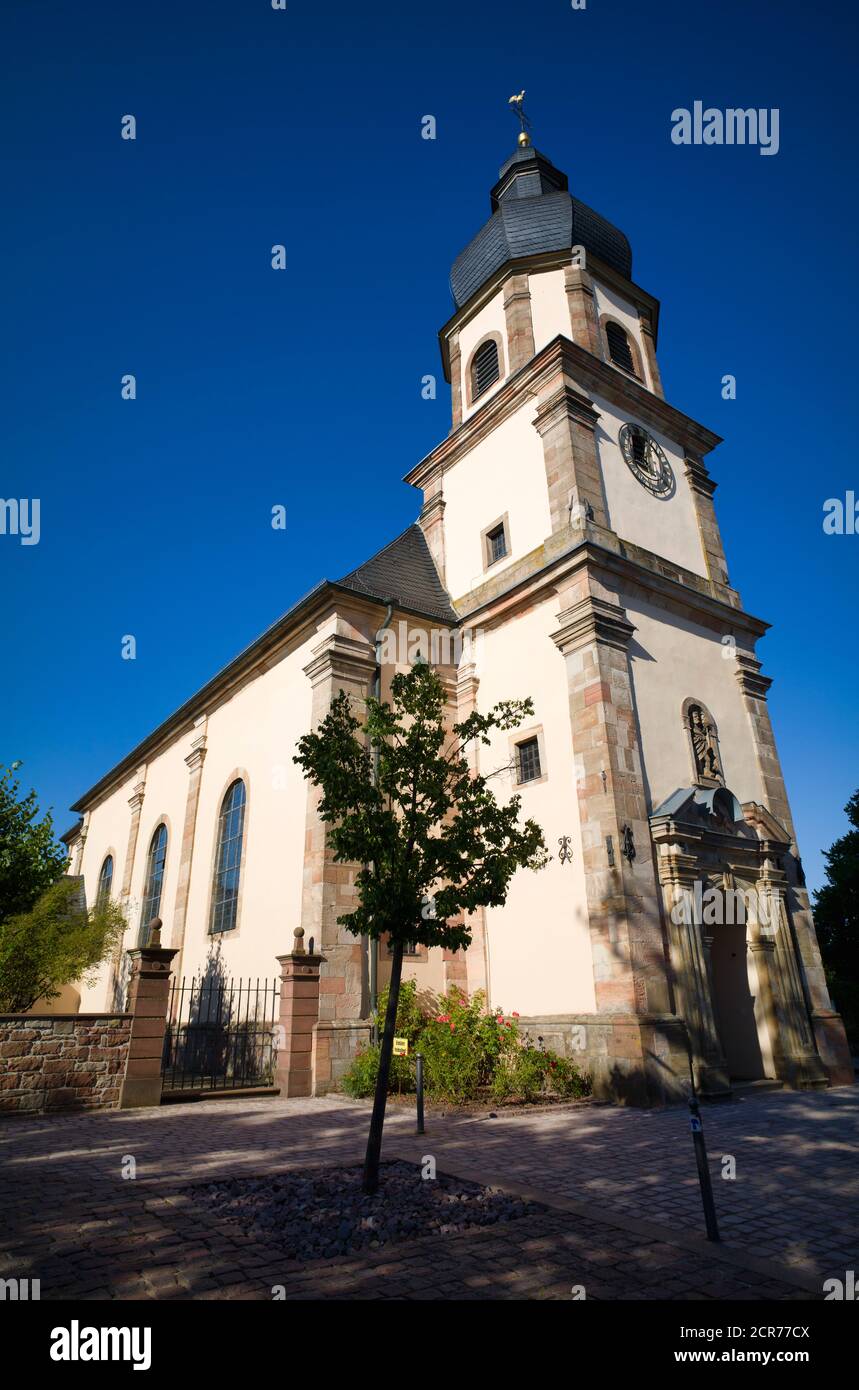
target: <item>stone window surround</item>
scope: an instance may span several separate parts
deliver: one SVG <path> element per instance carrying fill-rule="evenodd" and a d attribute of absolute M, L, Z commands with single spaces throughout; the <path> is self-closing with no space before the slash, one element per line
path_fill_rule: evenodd
<path fill-rule="evenodd" d="M 117 873 L 118 861 L 116 851 L 110 844 L 103 854 L 100 861 L 98 875 L 96 881 L 96 887 L 93 901 L 97 903 L 98 899 L 102 873 L 104 866 L 108 858 L 112 858 L 113 862 L 113 869 L 111 881 L 111 890 L 108 901 L 112 899 L 116 896 L 114 889 L 117 879 Z"/>
<path fill-rule="evenodd" d="M 204 939 L 223 941 L 237 938 L 241 929 L 241 919 L 247 855 L 250 798 L 249 775 L 245 768 L 234 768 L 223 784 L 217 799 L 211 848 L 206 911 L 204 918 Z M 242 844 L 239 865 L 239 886 L 234 927 L 216 932 L 211 929 L 212 910 L 219 843 L 220 816 L 225 796 L 236 781 L 243 781 L 245 797 L 242 831 Z"/>
<path fill-rule="evenodd" d="M 470 409 L 477 400 L 482 401 L 488 398 L 493 389 L 503 382 L 507 375 L 503 338 L 500 332 L 493 330 L 483 335 L 475 345 L 468 359 L 464 372 L 466 407 Z M 473 369 L 474 360 L 477 353 L 488 341 L 494 341 L 498 351 L 499 377 L 477 397 L 474 396 Z"/>
<path fill-rule="evenodd" d="M 505 512 L 481 531 L 481 549 L 483 569 L 485 572 L 511 558 L 512 554 L 512 549 L 509 520 L 509 514 Z M 505 543 L 505 550 L 504 554 L 494 559 L 492 558 L 489 538 L 490 534 L 496 531 L 499 527 L 503 528 Z"/>
<path fill-rule="evenodd" d="M 517 788 L 529 788 L 546 782 L 548 777 L 543 724 L 523 728 L 519 728 L 511 732 L 508 736 L 508 744 L 514 783 Z M 520 782 L 519 775 L 518 745 L 529 741 L 533 738 L 537 738 L 541 776 Z"/>
<path fill-rule="evenodd" d="M 622 373 L 628 377 L 632 377 L 643 385 L 647 386 L 647 379 L 644 370 L 641 351 L 637 341 L 627 325 L 614 315 L 603 312 L 599 317 L 600 338 L 606 363 Z M 629 344 L 631 353 L 636 370 L 631 373 L 614 361 L 611 355 L 607 338 L 606 327 L 608 323 L 613 323 L 623 331 Z"/>
<path fill-rule="evenodd" d="M 143 905 L 146 894 L 149 866 L 149 857 L 153 839 L 160 825 L 164 825 L 167 832 L 167 842 L 158 911 L 157 915 L 163 919 L 163 913 L 169 877 L 170 862 L 173 843 L 173 833 L 169 817 L 161 812 L 153 821 L 151 830 L 145 841 L 146 849 L 143 866 L 143 876 L 140 889 L 139 917 L 134 937 L 135 946 L 139 939 L 144 925 L 142 918 Z"/>
<path fill-rule="evenodd" d="M 403 960 L 415 962 L 421 961 L 426 962 L 429 956 L 429 948 L 419 943 L 412 943 L 415 947 L 414 951 L 408 952 L 404 950 L 403 955 Z M 392 943 L 389 935 L 384 932 L 384 942 L 386 958 L 390 959 L 393 954 Z"/>

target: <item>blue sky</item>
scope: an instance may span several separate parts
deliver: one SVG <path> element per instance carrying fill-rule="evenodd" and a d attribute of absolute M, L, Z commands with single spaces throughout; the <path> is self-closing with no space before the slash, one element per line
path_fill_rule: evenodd
<path fill-rule="evenodd" d="M 568 174 L 572 191 L 624 229 L 632 242 L 635 280 L 661 299 L 660 362 L 668 400 L 726 437 L 711 461 L 731 577 L 749 610 L 775 624 L 759 649 L 810 884 L 821 881 L 820 851 L 844 829 L 843 805 L 855 788 L 857 536 L 824 536 L 823 501 L 859 487 L 851 398 L 855 392 L 855 22 L 848 7 L 724 0 L 718 6 L 590 0 L 581 12 L 563 0 L 378 3 L 248 0 L 132 5 L 6 0 L 2 255 L 7 330 L 4 336 L 2 496 L 41 498 L 41 543 L 0 535 L 5 671 L 0 698 L 0 761 L 24 760 L 23 776 L 66 829 L 68 804 L 317 580 L 343 574 L 415 519 L 419 497 L 400 477 L 449 430 L 449 398 L 421 399 L 421 376 L 440 372 L 436 331 L 451 313 L 449 264 L 488 216 L 488 191 L 516 139 L 506 97 L 524 87 L 537 146 Z M 669 141 L 672 109 L 705 105 L 780 108 L 780 153 L 764 158 L 753 148 L 677 147 Z M 137 375 L 138 400 L 120 400 L 120 377 Z M 269 268 L 273 243 L 287 246 L 286 272 Z M 737 401 L 720 399 L 723 374 L 737 375 Z M 422 115 L 436 115 L 438 140 L 420 139 Z M 136 635 L 137 661 L 120 660 L 121 637 Z M 120 119 L 135 114 L 138 140 L 120 140 Z M 286 531 L 271 530 L 271 507 L 287 507 Z"/>

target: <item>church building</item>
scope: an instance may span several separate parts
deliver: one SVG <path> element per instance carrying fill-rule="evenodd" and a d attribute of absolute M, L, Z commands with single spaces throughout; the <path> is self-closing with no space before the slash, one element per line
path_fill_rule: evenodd
<path fill-rule="evenodd" d="M 387 949 L 351 936 L 336 920 L 355 903 L 354 873 L 330 856 L 314 790 L 293 762 L 298 739 L 321 719 L 340 689 L 359 703 L 420 654 L 431 659 L 445 685 L 452 720 L 505 699 L 532 698 L 534 718 L 475 754 L 498 798 L 521 795 L 523 815 L 539 822 L 553 859 L 543 871 L 516 873 L 505 905 L 474 914 L 470 949 L 455 953 L 416 946 L 403 965 L 424 994 L 484 990 L 491 1008 L 518 1012 L 525 1032 L 577 1060 L 601 1097 L 644 1106 L 681 1098 L 691 1073 L 702 1096 L 729 1096 L 735 1084 L 777 1079 L 795 1088 L 847 1084 L 854 1078 L 843 1026 L 829 998 L 756 647 L 768 624 L 747 612 L 729 580 L 708 461 L 720 438 L 664 399 L 658 361 L 659 302 L 635 281 L 627 236 L 568 191 L 568 179 L 523 133 L 490 192 L 490 216 L 451 268 L 454 311 L 438 335 L 452 407 L 451 432 L 406 475 L 419 494 L 417 522 L 351 573 L 319 584 L 99 780 L 73 807 L 81 821 L 67 836 L 71 872 L 83 875 L 88 901 L 109 892 L 127 909 L 126 948 L 144 944 L 151 919 L 159 917 L 177 978 L 203 977 L 214 965 L 229 978 L 273 978 L 297 928 L 322 961 L 306 1088 L 319 1095 L 333 1088 L 371 1032 L 374 995 L 386 979 Z M 81 991 L 85 1012 L 123 1007 L 124 951 Z"/>

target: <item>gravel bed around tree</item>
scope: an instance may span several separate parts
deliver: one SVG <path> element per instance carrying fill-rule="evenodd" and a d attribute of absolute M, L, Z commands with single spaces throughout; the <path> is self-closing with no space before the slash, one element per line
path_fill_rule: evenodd
<path fill-rule="evenodd" d="M 194 1197 L 223 1219 L 240 1224 L 244 1232 L 281 1244 L 288 1259 L 304 1260 L 341 1256 L 398 1242 L 434 1235 L 442 1236 L 505 1223 L 544 1212 L 546 1208 L 470 1181 L 446 1177 L 422 1178 L 421 1166 L 398 1160 L 381 1164 L 379 1191 L 372 1197 L 361 1192 L 362 1169 L 360 1165 L 331 1167 L 304 1174 L 295 1173 L 265 1178 L 237 1178 L 196 1186 Z"/>

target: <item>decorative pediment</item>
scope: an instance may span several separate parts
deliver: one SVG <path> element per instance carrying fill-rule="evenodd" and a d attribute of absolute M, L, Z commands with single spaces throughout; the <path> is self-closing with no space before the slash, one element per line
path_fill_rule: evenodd
<path fill-rule="evenodd" d="M 671 821 L 699 830 L 711 830 L 748 837 L 749 827 L 742 806 L 734 794 L 724 786 L 717 785 L 709 787 L 699 786 L 678 789 L 655 809 L 650 816 L 651 823 Z"/>
<path fill-rule="evenodd" d="M 761 839 L 771 840 L 782 846 L 788 846 L 791 842 L 791 834 L 783 824 L 763 805 L 751 801 L 743 804 L 742 809 L 746 822 L 754 828 Z"/>

